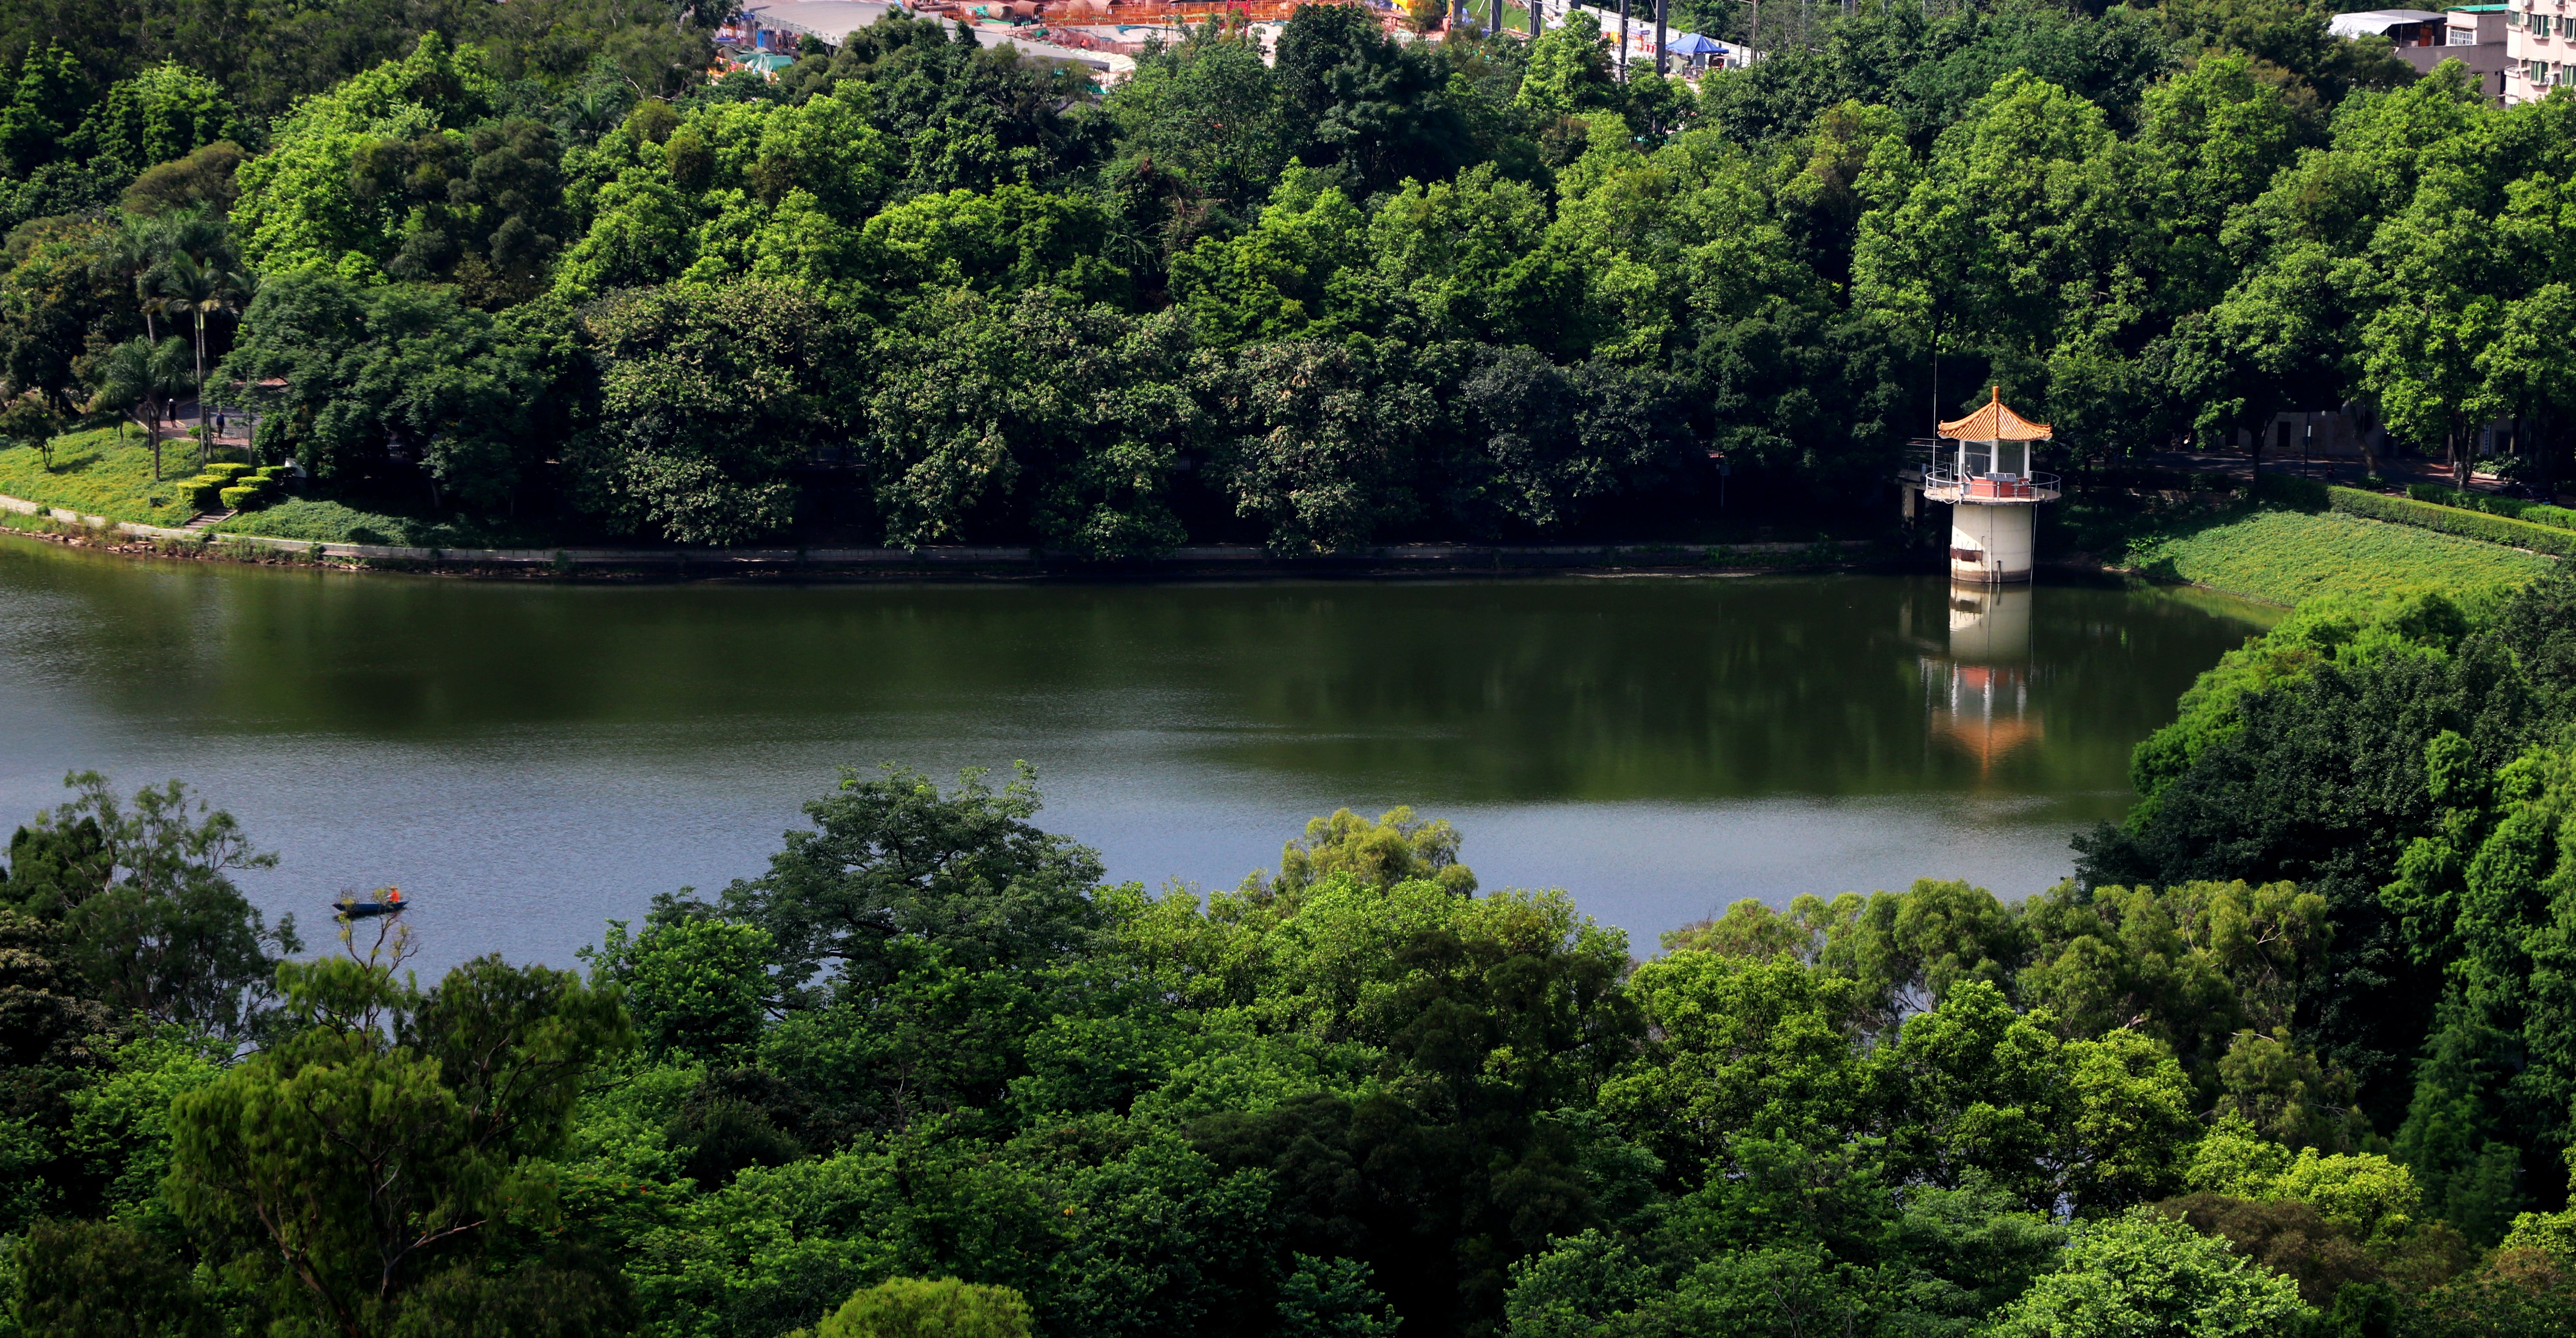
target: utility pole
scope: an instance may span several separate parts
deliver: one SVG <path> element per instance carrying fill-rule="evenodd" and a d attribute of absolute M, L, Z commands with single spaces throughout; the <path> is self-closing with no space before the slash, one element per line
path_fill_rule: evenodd
<path fill-rule="evenodd" d="M 1659 77 L 1668 74 L 1667 27 L 1668 0 L 1655 0 L 1655 72 Z"/>
<path fill-rule="evenodd" d="M 1630 40 L 1630 0 L 1620 0 L 1620 20 L 1617 77 L 1622 84 L 1626 83 Z"/>

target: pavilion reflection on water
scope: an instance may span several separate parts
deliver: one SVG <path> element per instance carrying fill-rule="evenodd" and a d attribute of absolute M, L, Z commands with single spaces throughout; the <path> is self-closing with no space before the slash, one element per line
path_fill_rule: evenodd
<path fill-rule="evenodd" d="M 2043 737 L 2042 716 L 2029 704 L 2032 669 L 2032 588 L 2027 584 L 1952 582 L 1948 599 L 1948 654 L 1921 657 L 1930 735 L 1960 747 L 1987 771 L 2012 752 Z"/>

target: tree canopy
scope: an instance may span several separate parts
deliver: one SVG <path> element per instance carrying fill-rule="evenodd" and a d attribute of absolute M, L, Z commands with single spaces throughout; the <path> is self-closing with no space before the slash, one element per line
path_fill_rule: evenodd
<path fill-rule="evenodd" d="M 2362 408 L 2404 444 L 2440 450 L 2472 425 L 2511 418 L 2531 472 L 2550 475 L 2571 421 L 2558 325 L 2572 289 L 2557 233 L 2569 138 L 2561 100 L 2498 110 L 2456 70 L 2418 78 L 2379 42 L 2331 38 L 2319 7 L 2227 0 L 2096 11 L 2033 0 L 1797 18 L 1758 65 L 1689 81 L 1614 70 L 1588 17 L 1529 42 L 1462 29 L 1400 42 L 1364 7 L 1308 5 L 1271 42 L 1217 23 L 1147 53 L 1114 89 L 936 20 L 895 15 L 766 79 L 703 76 L 718 9 L 650 16 L 590 0 L 494 6 L 322 4 L 224 18 L 56 0 L 0 46 L 1 395 L 107 408 L 85 391 L 203 268 L 241 280 L 194 319 L 211 384 L 262 414 L 258 455 L 298 461 L 321 494 L 471 526 L 728 545 L 807 535 L 898 545 L 1007 542 L 1110 562 L 1215 539 L 1303 554 L 1405 538 L 1529 539 L 1685 532 L 1715 501 L 1713 454 L 1773 515 L 1834 514 L 1871 498 L 1910 438 L 1990 383 L 2053 424 L 2077 464 L 2231 435 L 2285 409 Z M 664 376 L 699 338 L 734 349 L 735 364 Z M 184 245 L 139 224 L 177 215 L 211 233 Z"/>

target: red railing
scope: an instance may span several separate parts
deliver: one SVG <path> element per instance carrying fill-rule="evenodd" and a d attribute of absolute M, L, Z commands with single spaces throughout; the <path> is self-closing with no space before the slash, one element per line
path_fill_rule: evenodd
<path fill-rule="evenodd" d="M 2060 479 L 2053 474 L 2035 473 L 2020 475 L 1984 474 L 1963 476 L 1956 471 L 1935 465 L 1924 469 L 1923 484 L 1926 490 L 1955 489 L 1960 496 L 1971 499 L 2004 501 L 2023 500 L 2052 500 L 2060 494 Z"/>

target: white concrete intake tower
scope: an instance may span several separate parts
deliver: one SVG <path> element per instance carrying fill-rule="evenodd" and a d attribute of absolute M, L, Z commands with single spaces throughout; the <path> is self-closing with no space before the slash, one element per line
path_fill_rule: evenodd
<path fill-rule="evenodd" d="M 1989 583 L 2028 581 L 2033 573 L 2037 505 L 2060 498 L 2058 478 L 2030 470 L 2031 442 L 2051 439 L 2051 426 L 2026 420 L 2001 403 L 1998 385 L 1988 405 L 1960 419 L 1937 424 L 1941 444 L 1922 475 L 1924 500 L 1952 504 L 1950 571 L 1954 582 Z"/>

